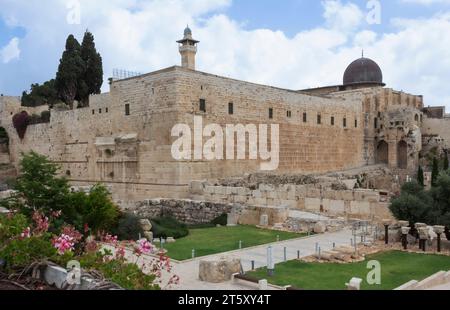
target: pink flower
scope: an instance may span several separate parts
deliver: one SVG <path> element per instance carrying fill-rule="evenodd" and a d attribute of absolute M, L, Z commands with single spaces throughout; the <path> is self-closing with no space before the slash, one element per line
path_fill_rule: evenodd
<path fill-rule="evenodd" d="M 85 223 L 84 226 L 84 232 L 85 234 L 89 232 L 90 229 L 87 223 Z"/>
<path fill-rule="evenodd" d="M 153 248 L 153 246 L 147 239 L 143 238 L 143 239 L 138 240 L 137 245 L 138 245 L 137 252 L 141 253 L 142 254 L 148 254 L 152 252 Z"/>
<path fill-rule="evenodd" d="M 61 216 L 62 212 L 61 210 L 57 211 L 53 211 L 52 213 L 52 217 L 55 218 L 59 218 Z"/>
<path fill-rule="evenodd" d="M 109 234 L 107 234 L 103 236 L 103 242 L 108 243 L 115 245 L 118 243 L 118 238 L 117 236 L 113 236 Z"/>
<path fill-rule="evenodd" d="M 124 259 L 125 257 L 125 249 L 124 247 L 120 247 L 117 251 L 116 254 L 116 258 L 119 259 Z"/>
<path fill-rule="evenodd" d="M 26 239 L 31 237 L 31 229 L 32 228 L 28 227 L 21 233 L 20 238 L 22 239 Z"/>
<path fill-rule="evenodd" d="M 49 221 L 48 217 L 47 217 L 38 211 L 35 211 L 32 217 L 32 218 L 36 225 L 36 227 L 34 231 L 35 234 L 42 234 L 48 231 L 49 227 Z"/>
<path fill-rule="evenodd" d="M 70 236 L 73 239 L 74 243 L 77 243 L 81 241 L 83 237 L 83 235 L 79 232 L 72 226 L 71 225 L 67 225 L 62 228 L 62 232 L 60 232 L 64 235 Z"/>
<path fill-rule="evenodd" d="M 58 250 L 58 254 L 60 255 L 64 255 L 67 251 L 71 251 L 74 250 L 74 245 L 75 245 L 74 241 L 72 237 L 64 234 L 62 234 L 62 235 L 53 239 L 53 246 Z"/>

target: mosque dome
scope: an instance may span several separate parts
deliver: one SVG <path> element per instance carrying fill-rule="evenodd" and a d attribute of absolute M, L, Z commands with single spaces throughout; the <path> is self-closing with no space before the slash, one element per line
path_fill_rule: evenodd
<path fill-rule="evenodd" d="M 190 26 L 187 26 L 184 31 L 184 36 L 192 36 L 192 30 L 188 27 Z"/>
<path fill-rule="evenodd" d="M 344 85 L 363 84 L 375 84 L 384 85 L 383 80 L 383 75 L 381 70 L 378 64 L 374 61 L 368 58 L 363 57 L 356 60 L 349 65 L 345 71 L 343 81 Z"/>

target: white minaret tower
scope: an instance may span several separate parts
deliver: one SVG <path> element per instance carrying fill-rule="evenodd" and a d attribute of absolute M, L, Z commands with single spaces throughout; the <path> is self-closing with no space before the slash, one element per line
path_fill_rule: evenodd
<path fill-rule="evenodd" d="M 193 70 L 195 70 L 195 58 L 197 51 L 197 45 L 199 41 L 193 39 L 191 30 L 188 25 L 187 27 L 184 31 L 184 38 L 176 42 L 180 44 L 179 49 L 182 59 L 182 67 L 187 68 Z"/>

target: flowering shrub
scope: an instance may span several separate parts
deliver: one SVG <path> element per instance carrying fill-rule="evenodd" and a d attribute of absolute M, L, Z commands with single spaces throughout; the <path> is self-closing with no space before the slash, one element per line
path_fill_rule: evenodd
<path fill-rule="evenodd" d="M 129 254 L 134 252 L 135 257 L 144 259 L 145 263 L 141 265 L 136 262 L 130 262 L 126 257 L 127 244 L 119 243 L 117 237 L 107 233 L 97 238 L 102 242 L 112 246 L 117 250 L 114 256 L 111 251 L 101 250 L 102 246 L 91 236 L 85 239 L 82 234 L 70 225 L 62 225 L 57 235 L 51 233 L 52 222 L 59 214 L 52 214 L 47 218 L 43 213 L 36 211 L 31 216 L 32 224 L 28 222 L 27 218 L 21 214 L 12 214 L 5 216 L 0 215 L 0 257 L 6 259 L 8 265 L 7 270 L 12 272 L 29 267 L 33 263 L 41 261 L 52 261 L 64 266 L 71 260 L 78 260 L 85 271 L 94 270 L 101 273 L 104 277 L 126 289 L 149 290 L 160 289 L 163 272 L 171 272 L 170 260 L 161 254 L 159 259 L 150 260 L 142 255 L 154 253 L 156 248 L 146 239 L 131 243 Z M 167 285 L 177 284 L 180 279 L 176 276 L 171 276 Z"/>
<path fill-rule="evenodd" d="M 21 111 L 23 112 L 18 113 L 13 116 L 13 124 L 18 134 L 20 139 L 23 140 L 25 136 L 26 131 L 30 121 L 30 117 L 26 111 Z"/>
<path fill-rule="evenodd" d="M 73 238 L 70 236 L 63 234 L 62 234 L 58 237 L 55 236 L 52 242 L 53 246 L 57 249 L 59 255 L 63 255 L 67 252 L 69 251 L 73 251 L 75 243 Z"/>

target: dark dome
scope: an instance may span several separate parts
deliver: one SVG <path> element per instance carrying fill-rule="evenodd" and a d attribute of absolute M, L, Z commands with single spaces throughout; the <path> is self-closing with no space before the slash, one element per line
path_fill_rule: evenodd
<path fill-rule="evenodd" d="M 191 36 L 192 34 L 192 32 L 190 28 L 188 27 L 190 26 L 187 26 L 184 31 L 184 36 L 189 36 L 187 35 Z"/>
<path fill-rule="evenodd" d="M 357 60 L 356 60 L 349 65 L 346 70 L 344 74 L 344 85 L 358 84 L 362 84 L 371 83 L 383 85 L 383 75 L 381 70 L 377 63 L 370 59 L 363 57 Z"/>

